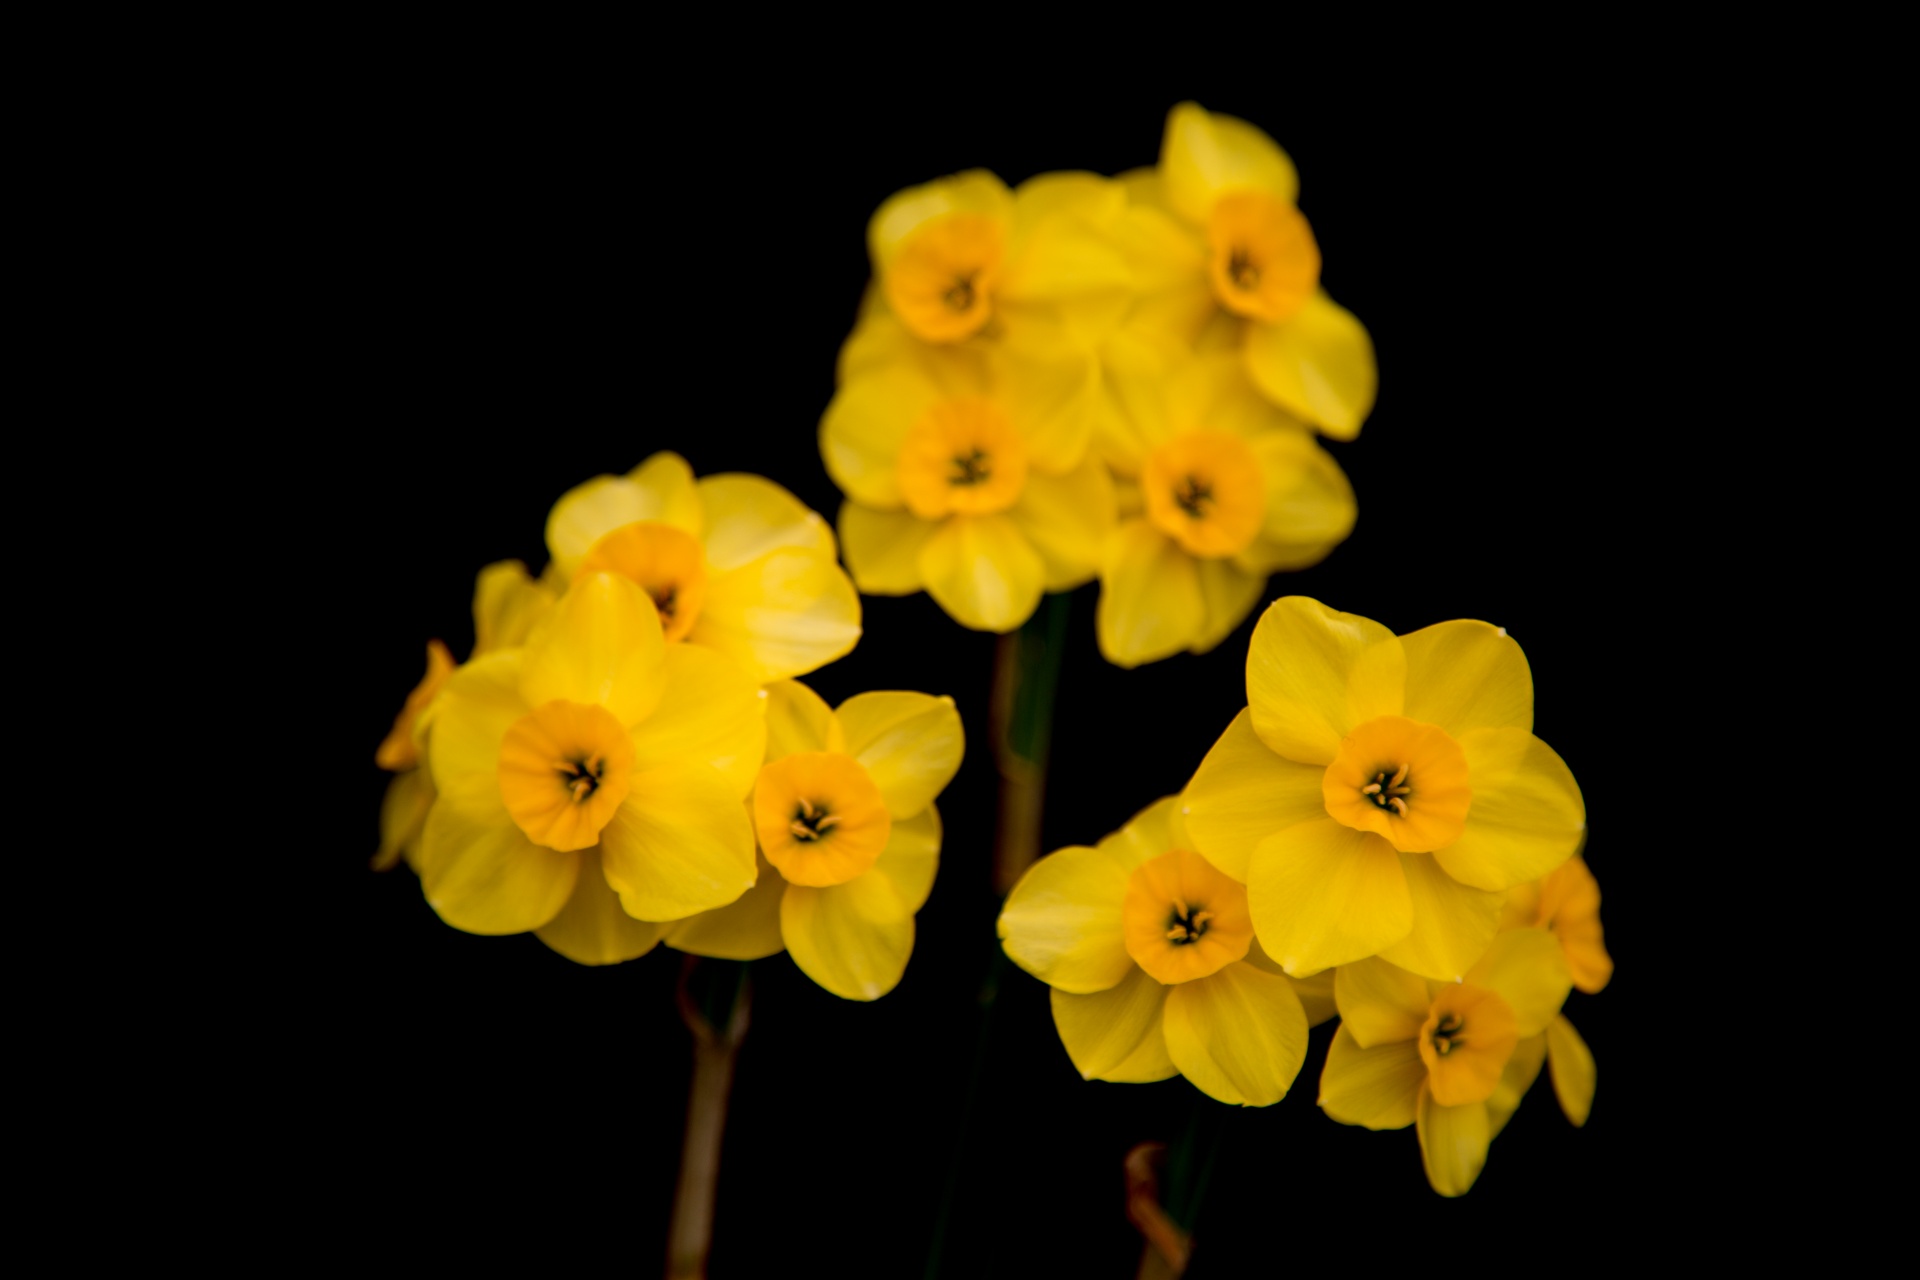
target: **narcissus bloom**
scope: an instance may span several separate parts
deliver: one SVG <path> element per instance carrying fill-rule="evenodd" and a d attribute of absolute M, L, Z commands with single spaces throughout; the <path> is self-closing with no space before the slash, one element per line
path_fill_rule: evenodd
<path fill-rule="evenodd" d="M 1210 1096 L 1230 1104 L 1266 1106 L 1285 1096 L 1305 1057 L 1309 1020 L 1299 991 L 1261 952 L 1253 933 L 1245 888 L 1196 855 L 1178 812 L 1177 797 L 1160 800 L 1096 846 L 1064 848 L 1034 863 L 1009 895 L 997 926 L 1006 952 L 1020 967 L 1049 984 L 1055 1023 L 1068 1054 L 1085 1079 L 1147 1083 L 1180 1074 Z"/>
<path fill-rule="evenodd" d="M 1045 592 L 1069 589 L 1093 578 L 1116 513 L 1111 480 L 1089 451 L 1087 422 L 1048 417 L 1010 390 L 1008 379 L 996 373 L 998 358 L 979 350 L 915 350 L 890 317 L 877 317 L 857 339 L 870 353 L 849 364 L 847 376 L 822 418 L 819 440 L 827 469 L 847 496 L 838 519 L 848 565 L 862 592 L 901 596 L 925 589 L 954 619 L 975 630 L 1007 632 L 1026 622 Z"/>
<path fill-rule="evenodd" d="M 1132 203 L 1165 216 L 1160 235 L 1130 237 L 1130 265 L 1151 295 L 1151 311 L 1203 348 L 1224 347 L 1237 352 L 1254 384 L 1273 402 L 1336 439 L 1356 436 L 1376 397 L 1377 373 L 1371 342 L 1362 324 L 1320 289 L 1321 255 L 1312 230 L 1297 207 L 1299 180 L 1291 159 L 1260 130 L 1233 117 L 1208 113 L 1192 102 L 1177 105 L 1169 115 L 1158 168 L 1122 176 Z"/>
<path fill-rule="evenodd" d="M 582 963 L 610 963 L 640 955 L 657 943 L 666 923 L 734 901 L 755 883 L 754 837 L 742 801 L 753 783 L 765 745 L 764 699 L 751 676 L 728 658 L 702 646 L 666 644 L 655 604 L 636 584 L 615 573 L 588 571 L 548 613 L 524 646 L 478 657 L 450 675 L 436 700 L 427 757 L 438 796 L 426 821 L 419 866 L 428 901 L 446 922 L 471 933 L 506 934 L 535 930 L 547 945 Z"/>
<path fill-rule="evenodd" d="M 974 170 L 898 192 L 882 204 L 870 221 L 867 237 L 879 302 L 917 341 L 951 345 L 979 336 L 1045 352 L 1057 351 L 1073 330 L 1110 323 L 1128 302 L 1132 277 L 1118 250 L 1085 221 L 1075 181 L 1101 182 L 1092 175 L 1044 174 L 1011 191 L 992 172 Z"/>
<path fill-rule="evenodd" d="M 397 774 L 390 782 L 380 811 L 381 845 L 371 864 L 377 870 L 387 870 L 403 858 L 411 865 L 417 864 L 419 838 L 435 796 L 429 772 L 418 768 L 436 696 L 456 666 L 445 643 L 429 641 L 425 676 L 408 696 L 390 731 L 376 751 L 376 765 Z M 553 600 L 553 592 L 529 577 L 521 561 L 504 561 L 487 566 L 478 576 L 472 608 L 475 627 L 473 657 L 519 645 Z"/>
<path fill-rule="evenodd" d="M 1497 929 L 1507 889 L 1550 873 L 1577 849 L 1586 822 L 1580 789 L 1557 754 L 1533 734 L 1533 686 L 1525 656 L 1503 629 L 1472 621 L 1445 622 L 1398 638 L 1373 620 L 1334 611 L 1306 597 L 1285 597 L 1269 608 L 1254 631 L 1247 664 L 1248 708 L 1235 719 L 1201 765 L 1185 793 L 1186 821 L 1201 854 L 1247 886 L 1253 922 L 1264 948 L 1291 974 L 1305 974 L 1375 955 L 1427 977 L 1456 981 L 1480 957 Z"/>
<path fill-rule="evenodd" d="M 762 682 L 808 673 L 850 652 L 861 635 L 858 595 L 836 560 L 835 536 L 827 523 L 780 486 L 752 474 L 720 474 L 697 480 L 683 458 L 666 452 L 654 454 L 625 477 L 602 475 L 575 487 L 554 504 L 546 526 L 553 573 L 564 583 L 583 573 L 609 570 L 638 583 L 655 603 L 667 642 L 683 641 L 724 653 Z"/>
<path fill-rule="evenodd" d="M 1144 396 L 1128 423 L 1112 431 L 1107 459 L 1121 477 L 1123 517 L 1103 556 L 1096 634 L 1104 657 L 1129 668 L 1186 650 L 1202 654 L 1217 645 L 1253 609 L 1270 573 L 1315 564 L 1351 532 L 1356 516 L 1356 501 L 1346 475 L 1300 423 L 1258 396 L 1239 375 L 1230 354 L 1192 357 L 1163 382 L 1157 395 Z"/>
<path fill-rule="evenodd" d="M 1537 883 L 1518 885 L 1509 891 L 1501 924 L 1502 928 L 1538 927 L 1550 930 L 1564 946 L 1575 988 L 1590 994 L 1599 993 L 1611 978 L 1614 963 L 1606 950 L 1600 915 L 1601 896 L 1597 881 L 1583 858 L 1576 856 L 1567 860 Z"/>
<path fill-rule="evenodd" d="M 1495 1127 L 1495 1107 L 1502 1125 L 1519 1095 L 1501 1089 L 1519 1043 L 1548 1033 L 1572 984 L 1559 943 L 1543 930 L 1519 930 L 1501 934 L 1461 983 L 1435 983 L 1376 958 L 1341 967 L 1335 975 L 1335 998 L 1342 1021 L 1331 1045 L 1321 1081 L 1320 1105 L 1334 1120 L 1378 1130 L 1416 1125 L 1426 1171 L 1433 1189 L 1448 1197 L 1465 1193 L 1480 1174 Z"/>
<path fill-rule="evenodd" d="M 906 691 L 858 694 L 833 709 L 798 681 L 767 687 L 767 750 L 750 805 L 761 857 L 759 883 L 736 903 L 671 925 L 667 944 L 695 954 L 738 960 L 759 959 L 787 949 L 801 969 L 822 987 L 847 999 L 872 1000 L 892 990 L 902 977 L 915 940 L 914 916 L 932 889 L 942 831 L 934 800 L 952 778 L 964 754 L 963 730 L 951 699 Z"/>

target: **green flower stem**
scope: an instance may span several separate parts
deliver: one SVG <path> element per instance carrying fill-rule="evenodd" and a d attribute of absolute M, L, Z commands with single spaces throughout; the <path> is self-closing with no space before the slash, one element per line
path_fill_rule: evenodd
<path fill-rule="evenodd" d="M 998 767 L 1002 778 L 994 869 L 995 889 L 1003 898 L 1040 854 L 1040 830 L 1055 697 L 1071 606 L 1071 594 L 1063 592 L 1047 595 L 1040 609 L 1018 631 L 1002 637 L 997 651 L 993 696 L 993 735 Z"/>
<path fill-rule="evenodd" d="M 730 1090 L 739 1048 L 747 1028 L 751 993 L 748 962 L 702 960 L 690 955 L 684 958 L 676 994 L 681 1017 L 694 1037 L 694 1059 L 679 1180 L 676 1188 L 668 1244 L 667 1280 L 704 1280 L 711 1244 L 716 1186 Z"/>

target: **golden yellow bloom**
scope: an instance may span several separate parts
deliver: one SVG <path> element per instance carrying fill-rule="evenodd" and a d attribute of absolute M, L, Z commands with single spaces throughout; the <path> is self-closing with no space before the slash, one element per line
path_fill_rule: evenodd
<path fill-rule="evenodd" d="M 893 989 L 904 973 L 915 938 L 914 916 L 930 892 L 938 863 L 942 829 L 934 800 L 955 774 L 964 753 L 964 731 L 951 699 L 904 691 L 857 694 L 833 710 L 806 686 L 788 680 L 767 687 L 767 761 L 759 771 L 750 807 L 761 852 L 759 883 L 736 903 L 677 922 L 665 933 L 668 945 L 696 954 L 736 960 L 760 959 L 788 949 L 799 967 L 822 987 L 849 1000 L 873 1000 Z"/>
<path fill-rule="evenodd" d="M 690 645 L 666 645 L 655 603 L 633 582 L 610 572 L 583 573 L 537 625 L 524 646 L 479 656 L 451 674 L 436 700 L 426 755 L 438 796 L 426 821 L 419 868 L 429 902 L 446 922 L 471 933 L 506 934 L 535 930 L 545 943 L 582 964 L 612 963 L 642 954 L 658 942 L 666 923 L 734 901 L 756 882 L 752 831 L 742 804 L 760 764 L 765 741 L 764 699 L 750 675 L 718 652 Z"/>
<path fill-rule="evenodd" d="M 654 601 L 667 642 L 683 641 L 725 654 L 763 683 L 810 672 L 848 653 L 860 637 L 858 594 L 836 560 L 835 538 L 828 524 L 781 487 L 753 474 L 720 474 L 697 480 L 682 457 L 664 452 L 653 455 L 624 477 L 601 475 L 569 491 L 555 505 L 548 518 L 547 541 L 555 572 L 563 582 L 598 571 L 614 572 L 639 584 Z"/>
<path fill-rule="evenodd" d="M 435 698 L 455 666 L 448 648 L 436 639 L 429 643 L 427 673 L 408 697 L 391 730 L 376 752 L 376 764 L 398 774 L 389 784 L 380 813 L 381 845 L 371 863 L 375 870 L 388 870 L 403 858 L 416 869 L 419 840 L 436 794 L 428 771 L 418 768 Z M 474 657 L 519 644 L 552 601 L 552 593 L 530 577 L 520 561 L 503 561 L 485 567 L 478 576 L 472 608 L 475 626 Z"/>
<path fill-rule="evenodd" d="M 1335 998 L 1342 1021 L 1331 1046 L 1322 1077 L 1319 1104 L 1334 1120 L 1378 1130 L 1416 1124 L 1425 1168 L 1432 1187 L 1443 1195 L 1457 1196 L 1468 1190 L 1484 1166 L 1488 1144 L 1518 1102 L 1510 1070 L 1531 1060 L 1536 1073 L 1539 1059 L 1517 1048 L 1551 1035 L 1571 983 L 1559 944 L 1541 929 L 1502 933 L 1459 983 L 1429 981 L 1376 957 L 1341 967 L 1335 974 Z"/>
<path fill-rule="evenodd" d="M 1353 529 L 1357 508 L 1351 487 L 1340 467 L 1299 423 L 1258 396 L 1240 374 L 1230 353 L 1189 357 L 1149 393 L 1141 393 L 1127 422 L 1112 421 L 1105 440 L 1106 459 L 1121 477 L 1122 519 L 1103 556 L 1097 634 L 1104 657 L 1126 668 L 1183 651 L 1208 652 L 1248 615 L 1271 572 L 1305 567 L 1320 560 Z"/>
<path fill-rule="evenodd" d="M 1378 381 L 1371 341 L 1361 323 L 1318 288 L 1322 258 L 1310 227 L 1296 206 L 1299 182 L 1291 159 L 1260 130 L 1233 117 L 1208 113 L 1190 101 L 1170 111 L 1157 170 L 1126 174 L 1121 180 L 1135 211 L 1126 254 L 1151 316 L 1188 343 L 1236 352 L 1252 382 L 1274 403 L 1334 438 L 1354 438 L 1372 406 Z"/>
<path fill-rule="evenodd" d="M 1194 853 L 1175 798 L 1160 800 L 1094 847 L 1069 847 L 1035 862 L 1009 895 L 997 926 L 1007 955 L 1022 968 L 1049 984 L 1055 1023 L 1068 1054 L 1085 1079 L 1147 1083 L 1180 1074 L 1220 1102 L 1266 1106 L 1285 1096 L 1305 1057 L 1307 1029 L 1332 1014 L 1324 981 L 1297 986 L 1264 955 L 1254 937 L 1245 888 Z"/>
<path fill-rule="evenodd" d="M 848 375 L 821 420 L 821 450 L 829 471 L 848 498 L 838 518 L 848 566 L 862 592 L 900 596 L 924 589 L 956 620 L 975 630 L 1010 631 L 1030 617 L 1044 592 L 1069 589 L 1094 577 L 1115 512 L 1112 482 L 1087 448 L 1091 427 L 1085 418 L 1050 417 L 1000 372 L 1004 362 L 978 349 L 945 350 L 918 345 L 890 315 L 870 316 L 849 343 Z"/>
<path fill-rule="evenodd" d="M 1580 790 L 1561 759 L 1532 733 L 1533 687 L 1525 656 L 1504 630 L 1476 621 L 1445 622 L 1399 638 L 1372 620 L 1331 610 L 1306 597 L 1285 597 L 1269 608 L 1255 630 L 1248 658 L 1248 706 L 1208 754 L 1184 794 L 1186 821 L 1202 855 L 1245 884 L 1261 944 L 1292 974 L 1306 974 L 1376 955 L 1426 977 L 1456 981 L 1483 953 L 1497 929 L 1507 889 L 1550 873 L 1576 850 L 1586 823 Z"/>
<path fill-rule="evenodd" d="M 1575 987 L 1590 994 L 1600 992 L 1611 978 L 1614 964 L 1605 948 L 1600 913 L 1600 889 L 1584 859 L 1575 855 L 1538 882 L 1519 885 L 1509 891 L 1501 924 L 1502 928 L 1539 927 L 1552 931 L 1564 947 Z"/>
<path fill-rule="evenodd" d="M 880 301 L 919 342 L 950 345 L 978 335 L 1045 350 L 1057 349 L 1065 334 L 1080 326 L 1110 324 L 1127 303 L 1132 278 L 1118 250 L 1086 225 L 1080 205 L 1061 196 L 1075 178 L 1093 175 L 1043 175 L 1012 191 L 990 171 L 974 170 L 898 192 L 881 205 L 869 224 L 868 241 Z"/>

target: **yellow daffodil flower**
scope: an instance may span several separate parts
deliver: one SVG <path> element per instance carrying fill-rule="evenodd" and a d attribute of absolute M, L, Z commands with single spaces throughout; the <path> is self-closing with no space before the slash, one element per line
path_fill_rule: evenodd
<path fill-rule="evenodd" d="M 1245 888 L 1193 852 L 1175 796 L 1158 801 L 1094 847 L 1067 847 L 1035 863 L 1010 893 L 997 925 L 1006 953 L 1020 967 L 1049 984 L 1055 1025 L 1074 1065 L 1086 1079 L 1145 1083 L 1182 1075 L 1208 1095 L 1228 1104 L 1266 1106 L 1285 1096 L 1305 1057 L 1310 1005 L 1318 1022 L 1331 1014 L 1323 984 L 1299 989 L 1268 960 L 1256 942 Z"/>
<path fill-rule="evenodd" d="M 1335 998 L 1341 1018 L 1322 1075 L 1319 1104 L 1332 1119 L 1377 1130 L 1416 1125 L 1425 1169 L 1433 1189 L 1450 1198 L 1467 1192 L 1483 1168 L 1490 1140 L 1518 1102 L 1507 1074 L 1519 1044 L 1550 1034 L 1572 982 L 1559 943 L 1542 929 L 1502 933 L 1459 983 L 1431 981 L 1376 958 L 1340 967 L 1335 976 Z"/>
<path fill-rule="evenodd" d="M 1202 654 L 1217 645 L 1252 610 L 1271 572 L 1307 567 L 1321 559 L 1352 530 L 1357 511 L 1353 490 L 1339 466 L 1298 422 L 1268 404 L 1240 378 L 1231 354 L 1189 358 L 1113 440 L 1108 460 L 1121 477 L 1123 518 L 1103 557 L 1096 633 L 1104 657 L 1123 668 L 1158 660 L 1185 649 Z"/>
<path fill-rule="evenodd" d="M 655 602 L 667 642 L 683 641 L 725 654 L 763 683 L 811 672 L 851 651 L 860 636 L 860 607 L 854 587 L 837 563 L 834 535 L 827 523 L 780 486 L 752 474 L 720 474 L 697 480 L 681 456 L 665 452 L 652 455 L 625 477 L 601 475 L 569 491 L 551 509 L 546 534 L 554 571 L 563 583 L 585 573 L 609 570 L 638 583 Z"/>
<path fill-rule="evenodd" d="M 789 680 L 767 687 L 767 750 L 750 805 L 760 852 L 760 880 L 734 904 L 672 924 L 665 935 L 668 945 L 696 954 L 735 960 L 760 959 L 787 949 L 805 974 L 843 999 L 872 1000 L 892 990 L 902 977 L 915 940 L 915 915 L 931 891 L 940 852 L 941 826 L 934 800 L 952 778 L 965 752 L 962 725 L 950 698 L 905 692 L 857 694 L 833 710 L 806 686 Z"/>
<path fill-rule="evenodd" d="M 741 804 L 760 765 L 766 738 L 764 699 L 751 675 L 724 655 L 695 645 L 667 645 L 655 602 L 628 578 L 609 572 L 587 572 L 549 609 L 524 646 L 479 656 L 451 674 L 436 699 L 426 758 L 438 796 L 426 820 L 419 867 L 428 900 L 446 922 L 467 932 L 502 935 L 532 930 L 549 946 L 582 964 L 612 963 L 642 954 L 658 942 L 666 923 L 735 901 L 756 882 L 752 829 Z"/>
<path fill-rule="evenodd" d="M 822 418 L 819 440 L 828 471 L 847 497 L 838 518 L 848 566 L 862 592 L 904 596 L 924 589 L 964 627 L 1005 633 L 1027 621 L 1045 592 L 1069 589 L 1093 578 L 1115 516 L 1112 481 L 1087 449 L 1089 425 L 1037 413 L 996 374 L 997 359 L 980 349 L 915 349 L 891 316 L 870 317 L 860 341 L 874 353 L 856 358 Z"/>
<path fill-rule="evenodd" d="M 1185 792 L 1186 820 L 1200 853 L 1247 887 L 1252 918 L 1264 948 L 1291 974 L 1306 974 L 1376 955 L 1426 977 L 1456 981 L 1477 961 L 1496 931 L 1508 889 L 1547 874 L 1575 852 L 1586 824 L 1583 800 L 1569 769 L 1533 732 L 1533 686 L 1525 656 L 1503 629 L 1472 621 L 1446 622 L 1400 637 L 1370 619 L 1334 611 L 1306 597 L 1284 597 L 1266 610 L 1252 637 L 1247 666 L 1248 705 L 1207 755 Z"/>
<path fill-rule="evenodd" d="M 381 845 L 372 862 L 374 870 L 387 870 L 403 858 L 416 869 L 419 839 L 435 796 L 429 772 L 418 767 L 435 697 L 456 666 L 446 645 L 437 639 L 428 644 L 427 672 L 406 700 L 389 733 L 376 752 L 376 765 L 397 775 L 390 781 L 380 813 Z M 552 592 L 529 577 L 521 561 L 505 561 L 487 566 L 478 576 L 472 609 L 475 626 L 474 657 L 519 644 L 552 601 Z"/>
<path fill-rule="evenodd" d="M 1202 348 L 1226 347 L 1238 353 L 1251 380 L 1269 400 L 1336 439 L 1356 437 L 1376 397 L 1377 373 L 1371 341 L 1363 325 L 1319 288 L 1321 255 L 1311 229 L 1297 207 L 1298 177 L 1290 158 L 1259 129 L 1234 117 L 1211 114 L 1190 101 L 1174 107 L 1168 118 L 1158 169 L 1121 176 L 1131 203 L 1146 213 L 1128 240 L 1130 264 L 1156 320 Z"/>
<path fill-rule="evenodd" d="M 1550 930 L 1562 941 L 1576 988 L 1591 995 L 1603 990 L 1612 976 L 1613 963 L 1605 947 L 1600 915 L 1601 896 L 1597 881 L 1583 858 L 1575 855 L 1538 882 L 1518 885 L 1509 891 L 1500 927 L 1504 928 L 1538 927 Z"/>
<path fill-rule="evenodd" d="M 921 343 L 954 344 L 978 337 L 1044 353 L 1058 353 L 1075 332 L 1111 324 L 1128 303 L 1132 275 L 1117 248 L 1086 221 L 1085 193 L 1107 179 L 1075 174 L 1043 174 L 1012 191 L 990 171 L 973 170 L 898 192 L 881 205 L 869 223 L 868 243 L 877 290 L 876 301 Z"/>

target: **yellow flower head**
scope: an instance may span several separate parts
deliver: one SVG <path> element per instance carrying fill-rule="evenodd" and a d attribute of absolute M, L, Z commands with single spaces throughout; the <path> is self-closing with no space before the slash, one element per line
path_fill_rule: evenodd
<path fill-rule="evenodd" d="M 831 709 L 806 686 L 790 680 L 767 687 L 767 761 L 759 771 L 750 808 L 761 851 L 760 882 L 735 904 L 685 919 L 667 929 L 667 944 L 695 954 L 747 961 L 789 950 L 798 966 L 822 987 L 847 999 L 872 1000 L 893 989 L 903 975 L 914 942 L 914 916 L 930 892 L 938 861 L 942 831 L 934 800 L 952 778 L 965 751 L 961 723 L 950 699 L 908 692 L 862 693 Z"/>
<path fill-rule="evenodd" d="M 1065 334 L 1114 323 L 1126 304 L 1133 284 L 1123 256 L 1099 225 L 1107 202 L 1123 206 L 1124 196 L 1104 180 L 1088 174 L 1044 174 L 1012 191 L 990 171 L 974 170 L 895 193 L 875 212 L 867 233 L 879 299 L 913 339 L 930 344 L 955 344 L 980 334 L 1019 345 L 1057 346 Z"/>
<path fill-rule="evenodd" d="M 421 680 L 408 695 L 388 734 L 376 750 L 375 762 L 380 768 L 393 772 L 411 770 L 419 764 L 420 746 L 416 733 L 423 727 L 424 714 L 456 666 L 446 644 L 436 639 L 429 641 L 427 648 L 427 669 Z"/>
<path fill-rule="evenodd" d="M 1308 1027 L 1332 1014 L 1323 984 L 1297 985 L 1268 960 L 1255 941 L 1245 888 L 1194 853 L 1174 797 L 1155 803 L 1097 846 L 1064 848 L 1033 864 L 1007 899 L 997 927 L 1008 957 L 1050 985 L 1055 1025 L 1072 1061 L 1086 1079 L 1146 1083 L 1181 1075 L 1215 1099 L 1238 1105 L 1268 1106 L 1285 1095 L 1304 1059 Z"/>
<path fill-rule="evenodd" d="M 781 487 L 758 476 L 722 473 L 696 481 L 690 468 L 676 453 L 655 453 L 625 477 L 599 476 L 566 493 L 547 518 L 547 540 L 555 574 L 563 583 L 604 570 L 636 582 L 654 603 L 666 642 L 686 642 L 727 655 L 763 683 L 810 672 L 850 652 L 860 636 L 860 608 L 854 587 L 837 563 L 834 534 L 826 522 Z"/>
<path fill-rule="evenodd" d="M 436 700 L 426 755 L 437 797 L 426 821 L 419 862 L 428 901 L 448 924 L 476 934 L 506 934 L 535 930 L 546 944 L 582 963 L 609 963 L 641 955 L 659 940 L 665 923 L 732 902 L 755 883 L 752 830 L 742 804 L 759 767 L 765 743 L 764 699 L 748 672 L 710 648 L 666 644 L 656 604 L 630 579 L 605 571 L 582 575 L 536 625 L 524 646 L 478 656 L 450 675 Z"/>
<path fill-rule="evenodd" d="M 1451 621 L 1400 637 L 1366 618 L 1335 612 L 1306 597 L 1285 597 L 1269 608 L 1253 634 L 1248 661 L 1248 706 L 1217 742 L 1184 792 L 1186 820 L 1200 853 L 1246 886 L 1260 944 L 1291 974 L 1306 974 L 1376 955 L 1425 977 L 1455 981 L 1479 958 L 1496 932 L 1507 890 L 1553 871 L 1577 849 L 1586 821 L 1580 790 L 1560 757 L 1532 734 L 1533 688 L 1525 656 L 1505 631 L 1480 622 Z"/>
<path fill-rule="evenodd" d="M 1230 353 L 1193 356 L 1174 369 L 1103 441 L 1108 462 L 1122 477 L 1122 519 L 1102 561 L 1097 634 L 1104 657 L 1127 668 L 1185 651 L 1207 653 L 1249 614 L 1271 572 L 1306 567 L 1324 557 L 1350 532 L 1358 512 L 1351 487 L 1341 469 L 1300 424 L 1253 391 Z"/>
<path fill-rule="evenodd" d="M 845 380 L 822 418 L 819 441 L 828 470 L 848 498 L 840 512 L 840 530 L 853 580 L 869 594 L 902 595 L 925 589 L 956 621 L 978 630 L 1009 632 L 1030 617 L 1044 592 L 1068 589 L 1094 577 L 1115 512 L 1112 481 L 1088 451 L 1090 423 L 1048 415 L 1000 361 L 976 350 L 937 350 L 918 346 L 891 316 L 871 316 L 850 341 Z"/>
<path fill-rule="evenodd" d="M 1320 290 L 1321 255 L 1313 232 L 1297 206 L 1299 183 L 1292 161 L 1266 134 L 1242 120 L 1207 112 L 1189 101 L 1171 109 L 1157 169 L 1123 176 L 1133 214 L 1123 245 L 1152 317 L 1186 341 L 1232 350 L 1265 397 L 1330 436 L 1348 440 L 1357 434 L 1376 397 L 1377 373 L 1370 339 L 1363 325 Z"/>
<path fill-rule="evenodd" d="M 1342 1021 L 1331 1046 L 1321 1082 L 1320 1106 L 1335 1120 L 1378 1130 L 1416 1124 L 1426 1171 L 1434 1189 L 1447 1197 L 1465 1193 L 1483 1168 L 1489 1144 L 1540 1067 L 1539 1047 L 1550 1042 L 1572 981 L 1558 943 L 1541 929 L 1503 932 L 1459 983 L 1430 981 L 1375 957 L 1338 969 L 1333 990 Z"/>
<path fill-rule="evenodd" d="M 1597 881 L 1583 858 L 1575 855 L 1538 882 L 1516 886 L 1509 892 L 1501 924 L 1502 929 L 1534 927 L 1550 930 L 1563 944 L 1575 987 L 1590 994 L 1598 993 L 1609 983 L 1614 965 L 1605 947 L 1600 914 L 1601 895 Z"/>

